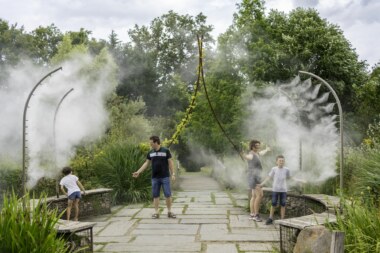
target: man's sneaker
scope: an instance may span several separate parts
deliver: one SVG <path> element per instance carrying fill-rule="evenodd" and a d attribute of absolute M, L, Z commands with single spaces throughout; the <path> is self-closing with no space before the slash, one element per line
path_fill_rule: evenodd
<path fill-rule="evenodd" d="M 269 218 L 267 219 L 265 224 L 268 225 L 273 224 L 273 219 L 271 218 Z"/>
<path fill-rule="evenodd" d="M 262 220 L 259 215 L 258 213 L 254 218 L 255 221 L 258 222 L 262 222 Z"/>
<path fill-rule="evenodd" d="M 255 216 L 256 217 L 254 214 L 250 214 L 249 219 L 250 220 L 255 220 Z"/>

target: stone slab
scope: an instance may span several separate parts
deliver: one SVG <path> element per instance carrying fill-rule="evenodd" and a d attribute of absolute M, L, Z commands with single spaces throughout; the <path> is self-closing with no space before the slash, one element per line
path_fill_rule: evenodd
<path fill-rule="evenodd" d="M 229 244 L 208 244 L 207 247 L 206 253 L 238 253 L 238 250 L 235 244 L 227 243 Z"/>
<path fill-rule="evenodd" d="M 201 241 L 207 241 L 234 242 L 275 242 L 279 241 L 279 233 L 277 232 L 269 231 L 257 230 L 252 233 L 247 235 L 243 234 L 229 234 L 225 233 L 221 234 L 216 233 L 210 234 L 202 234 L 201 237 Z"/>
<path fill-rule="evenodd" d="M 180 243 L 172 242 L 171 244 L 165 245 L 154 245 L 138 244 L 134 243 L 130 244 L 124 243 L 115 243 L 106 245 L 103 249 L 104 251 L 102 252 L 146 252 L 150 252 L 148 253 L 155 252 L 200 252 L 201 250 L 201 243 Z"/>
<path fill-rule="evenodd" d="M 142 209 L 134 209 L 136 208 L 132 209 L 127 207 L 125 207 L 121 209 L 114 214 L 114 216 L 123 217 L 131 217 L 141 210 Z"/>
<path fill-rule="evenodd" d="M 226 214 L 213 214 L 203 215 L 197 214 L 193 215 L 189 214 L 181 214 L 177 215 L 177 218 L 182 219 L 226 219 L 228 218 Z"/>
<path fill-rule="evenodd" d="M 198 214 L 202 215 L 207 214 L 227 214 L 227 210 L 223 209 L 210 209 L 206 210 L 198 209 L 191 208 L 186 210 L 185 214 Z"/>
<path fill-rule="evenodd" d="M 215 198 L 215 202 L 217 205 L 222 204 L 231 204 L 232 206 L 232 202 L 230 198 Z"/>
<path fill-rule="evenodd" d="M 130 236 L 94 236 L 94 242 L 95 244 L 104 243 L 113 243 L 117 242 L 118 243 L 123 242 L 121 243 L 126 243 L 132 240 L 134 238 Z"/>
<path fill-rule="evenodd" d="M 137 236 L 133 243 L 139 243 L 145 245 L 173 245 L 173 243 L 179 244 L 184 243 L 196 242 L 195 241 L 195 236 L 185 235 L 170 235 L 161 234 L 157 235 L 153 235 L 155 236 L 149 235 L 143 235 Z"/>
<path fill-rule="evenodd" d="M 181 229 L 198 229 L 199 227 L 199 225 L 181 224 L 138 224 L 136 228 L 137 229 L 148 229 L 153 230 L 168 229 L 172 229 L 176 230 Z"/>
<path fill-rule="evenodd" d="M 139 222 L 139 224 L 178 224 L 180 221 L 180 219 L 170 219 L 165 217 L 163 218 L 155 219 L 149 218 L 145 219 L 141 219 Z"/>
<path fill-rule="evenodd" d="M 227 219 L 188 219 L 182 218 L 184 219 L 181 219 L 180 223 L 185 224 L 212 224 L 214 223 L 219 224 L 224 223 L 226 224 L 230 221 Z"/>
<path fill-rule="evenodd" d="M 118 221 L 112 222 L 101 231 L 98 234 L 98 236 L 119 236 L 126 235 L 129 229 L 134 225 L 135 221 L 135 220 L 131 221 Z"/>
<path fill-rule="evenodd" d="M 273 252 L 274 247 L 275 248 L 279 249 L 279 243 L 239 243 L 238 246 L 239 250 L 242 251 L 250 251 L 255 252 L 259 251 L 264 252 Z"/>

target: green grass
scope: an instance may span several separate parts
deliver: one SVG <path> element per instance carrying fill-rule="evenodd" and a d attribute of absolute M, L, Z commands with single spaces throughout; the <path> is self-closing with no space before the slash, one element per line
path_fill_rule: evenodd
<path fill-rule="evenodd" d="M 343 213 L 337 215 L 337 224 L 330 225 L 330 229 L 339 230 L 345 232 L 345 252 L 351 253 L 364 252 L 380 253 L 380 209 L 374 205 L 360 199 L 351 199 L 349 200 L 345 199 L 343 203 Z"/>
<path fill-rule="evenodd" d="M 21 199 L 18 199 L 14 193 L 10 196 L 4 196 L 2 209 L 0 215 L 0 252 L 15 253 L 51 253 L 49 252 L 63 253 L 67 252 L 65 242 L 62 238 L 58 238 L 55 228 L 59 216 L 56 210 L 48 210 L 46 202 L 39 199 L 38 203 L 31 203 L 28 195 Z"/>

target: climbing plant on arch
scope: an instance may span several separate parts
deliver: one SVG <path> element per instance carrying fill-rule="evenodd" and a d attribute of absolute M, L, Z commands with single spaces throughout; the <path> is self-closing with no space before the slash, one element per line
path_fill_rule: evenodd
<path fill-rule="evenodd" d="M 164 143 L 168 145 L 165 146 L 170 147 L 174 143 L 178 143 L 178 138 L 183 131 L 186 125 L 190 122 L 191 116 L 193 112 L 196 105 L 196 101 L 202 83 L 204 90 L 205 95 L 210 109 L 216 122 L 217 122 L 218 126 L 235 150 L 243 160 L 244 160 L 238 147 L 231 139 L 228 135 L 218 118 L 214 109 L 211 103 L 210 98 L 208 93 L 204 76 L 203 59 L 204 58 L 203 53 L 203 36 L 197 35 L 198 50 L 199 56 L 197 72 L 197 78 L 196 85 L 193 96 L 191 97 L 191 101 L 186 111 L 185 115 L 179 124 L 177 125 L 175 133 L 172 136 L 170 140 L 165 140 Z"/>

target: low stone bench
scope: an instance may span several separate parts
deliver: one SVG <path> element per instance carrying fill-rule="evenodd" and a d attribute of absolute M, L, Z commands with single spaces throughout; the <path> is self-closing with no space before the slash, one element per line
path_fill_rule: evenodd
<path fill-rule="evenodd" d="M 79 203 L 79 218 L 107 214 L 111 213 L 112 195 L 112 189 L 106 188 L 98 188 L 100 189 L 87 190 L 85 195 L 82 194 L 82 198 Z M 46 198 L 47 205 L 49 209 L 58 209 L 59 214 L 66 211 L 67 205 L 67 196 L 63 195 L 58 196 L 60 197 L 50 197 Z M 72 218 L 75 212 L 72 208 Z M 65 218 L 66 214 L 64 213 L 62 217 Z"/>
<path fill-rule="evenodd" d="M 93 252 L 93 228 L 97 223 L 88 222 L 70 221 L 60 219 L 55 227 L 57 231 L 57 236 L 63 238 L 66 242 L 69 252 Z"/>

